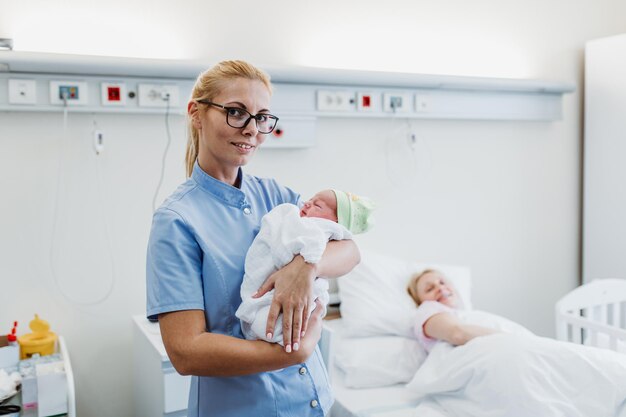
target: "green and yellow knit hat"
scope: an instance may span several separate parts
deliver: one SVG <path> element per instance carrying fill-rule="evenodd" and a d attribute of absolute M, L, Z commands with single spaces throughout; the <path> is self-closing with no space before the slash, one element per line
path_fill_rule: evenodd
<path fill-rule="evenodd" d="M 337 209 L 338 223 L 345 227 L 351 232 L 355 234 L 366 232 L 374 225 L 374 220 L 371 214 L 375 208 L 374 203 L 369 199 L 364 197 L 360 197 L 354 194 L 333 189 L 337 202 Z"/>

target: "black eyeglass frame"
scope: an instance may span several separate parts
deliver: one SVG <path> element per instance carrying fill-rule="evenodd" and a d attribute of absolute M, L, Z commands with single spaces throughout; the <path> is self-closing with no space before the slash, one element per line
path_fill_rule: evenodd
<path fill-rule="evenodd" d="M 250 120 L 254 119 L 257 125 L 257 129 L 259 129 L 258 123 L 259 121 L 258 117 L 267 117 L 275 121 L 271 129 L 267 132 L 263 132 L 259 130 L 259 133 L 264 134 L 270 134 L 276 127 L 279 119 L 277 116 L 267 113 L 259 113 L 254 115 L 245 109 L 239 107 L 227 106 L 212 102 L 208 100 L 196 100 L 196 102 L 217 107 L 226 110 L 226 121 L 229 126 L 238 129 L 243 129 L 249 124 Z M 249 116 L 242 126 L 234 126 L 230 124 L 229 115 L 229 110 L 235 110 L 244 112 L 248 114 Z"/>

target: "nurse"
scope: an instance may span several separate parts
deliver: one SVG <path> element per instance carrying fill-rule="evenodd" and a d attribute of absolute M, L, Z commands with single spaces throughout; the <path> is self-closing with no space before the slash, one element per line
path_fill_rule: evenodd
<path fill-rule="evenodd" d="M 350 271 L 361 260 L 358 250 L 352 240 L 329 242 L 321 261 L 316 264 L 308 264 L 299 256 L 268 279 L 276 290 L 268 321 L 267 333 L 272 333 L 279 313 L 283 315 L 284 348 L 279 344 L 245 340 L 235 313 L 241 302 L 240 293 L 246 253 L 259 229 L 262 216 L 281 203 L 301 204 L 299 195 L 275 181 L 244 174 L 242 170 L 279 120 L 270 111 L 271 84 L 266 74 L 248 63 L 240 61 L 225 61 L 202 73 L 196 81 L 188 107 L 189 137 L 186 158 L 188 177 L 154 214 L 147 254 L 147 316 L 158 319 L 165 348 L 174 367 L 182 375 L 192 375 L 188 417 L 295 416 L 325 416 L 333 402 L 327 376 L 317 344 L 321 333 L 320 307 L 308 317 L 308 306 L 312 299 L 313 280 L 317 277 L 337 277 Z"/>

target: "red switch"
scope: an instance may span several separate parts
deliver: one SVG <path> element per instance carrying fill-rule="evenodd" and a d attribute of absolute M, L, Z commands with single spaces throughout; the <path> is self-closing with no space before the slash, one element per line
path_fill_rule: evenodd
<path fill-rule="evenodd" d="M 109 87 L 107 88 L 108 96 L 108 100 L 111 101 L 119 101 L 121 100 L 121 96 L 120 87 Z"/>
<path fill-rule="evenodd" d="M 365 108 L 369 108 L 371 105 L 371 97 L 368 95 L 363 95 L 362 98 L 362 107 Z"/>

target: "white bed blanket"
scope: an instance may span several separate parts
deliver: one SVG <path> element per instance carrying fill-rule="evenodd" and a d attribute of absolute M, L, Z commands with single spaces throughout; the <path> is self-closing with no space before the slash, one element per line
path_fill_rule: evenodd
<path fill-rule="evenodd" d="M 293 257 L 298 254 L 302 255 L 306 262 L 311 263 L 319 262 L 329 240 L 338 240 L 351 239 L 352 235 L 346 228 L 330 220 L 315 218 L 300 217 L 298 207 L 292 204 L 280 204 L 263 217 L 261 228 L 248 251 L 245 261 L 245 273 L 240 293 L 243 301 L 235 314 L 242 321 L 242 330 L 246 339 L 254 340 L 259 339 L 282 344 L 282 315 L 278 319 L 272 339 L 268 339 L 265 334 L 267 319 L 274 293 L 274 289 L 259 298 L 251 298 L 270 275 L 292 261 Z M 313 293 L 315 298 L 319 298 L 324 306 L 329 302 L 328 281 L 317 278 L 314 283 Z M 311 302 L 309 315 L 316 305 Z"/>
<path fill-rule="evenodd" d="M 626 417 L 626 355 L 612 351 L 553 340 L 532 335 L 499 333 L 476 338 L 462 346 L 454 347 L 444 342 L 438 342 L 407 388 L 418 394 L 422 401 L 415 411 L 414 416 L 425 417 L 447 415 L 458 417 L 558 417 Z"/>

